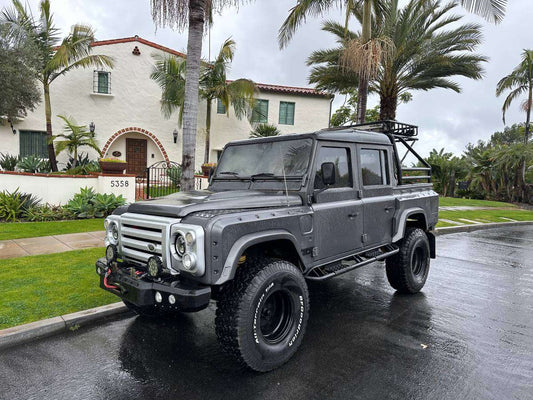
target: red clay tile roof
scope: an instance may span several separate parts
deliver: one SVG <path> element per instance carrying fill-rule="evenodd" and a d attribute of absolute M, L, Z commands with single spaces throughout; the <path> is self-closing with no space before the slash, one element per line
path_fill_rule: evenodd
<path fill-rule="evenodd" d="M 169 48 L 136 36 L 132 37 L 99 41 L 96 41 L 91 44 L 92 47 L 99 46 L 117 44 L 121 43 L 136 42 L 142 43 L 146 45 L 169 53 L 181 57 L 186 58 L 185 54 Z"/>
<path fill-rule="evenodd" d="M 327 97 L 331 98 L 333 95 L 329 93 L 317 90 L 312 88 L 296 87 L 280 85 L 265 84 L 261 83 L 255 83 L 259 90 L 263 91 L 301 95 Z M 133 37 L 96 41 L 91 44 L 92 47 L 99 46 L 117 44 L 121 43 L 136 42 L 142 43 L 146 45 L 166 52 L 181 57 L 186 58 L 186 54 L 180 52 L 136 36 Z"/>

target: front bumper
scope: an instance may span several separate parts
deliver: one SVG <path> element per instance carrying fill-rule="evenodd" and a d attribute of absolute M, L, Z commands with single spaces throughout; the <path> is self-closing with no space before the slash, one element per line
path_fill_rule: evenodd
<path fill-rule="evenodd" d="M 110 289 L 104 286 L 104 277 L 100 274 L 100 287 L 139 307 L 152 306 L 156 306 L 164 309 L 187 310 L 199 310 L 208 306 L 211 295 L 211 288 L 204 286 L 198 287 L 185 284 L 177 280 L 170 283 L 164 282 L 158 283 L 144 280 L 130 276 L 118 266 L 108 278 L 108 284 L 117 286 L 119 289 Z M 105 258 L 99 258 L 96 263 L 96 269 L 105 271 L 108 267 Z M 156 302 L 155 297 L 156 291 L 162 294 L 162 302 Z M 172 304 L 169 301 L 169 295 L 173 295 L 176 303 Z"/>

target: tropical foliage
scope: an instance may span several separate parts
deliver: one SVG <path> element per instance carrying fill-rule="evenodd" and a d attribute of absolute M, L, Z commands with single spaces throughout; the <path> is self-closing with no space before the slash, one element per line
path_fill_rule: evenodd
<path fill-rule="evenodd" d="M 512 102 L 524 94 L 528 97 L 522 102 L 521 107 L 526 112 L 526 117 L 524 137 L 524 143 L 527 143 L 531 127 L 530 124 L 531 111 L 533 106 L 533 50 L 523 50 L 521 63 L 509 74 L 500 80 L 497 85 L 496 94 L 498 97 L 508 90 L 510 91 L 505 100 L 502 107 L 502 118 L 505 125 L 505 115 Z"/>
<path fill-rule="evenodd" d="M 262 124 L 258 124 L 250 133 L 250 138 L 255 138 L 268 137 L 277 136 L 281 134 L 281 133 L 278 128 L 274 125 L 264 123 Z"/>
<path fill-rule="evenodd" d="M 0 220 L 11 221 L 15 221 L 26 214 L 29 209 L 36 206 L 41 201 L 32 194 L 22 193 L 17 189 L 12 192 L 5 190 L 0 192 Z"/>
<path fill-rule="evenodd" d="M 49 161 L 34 155 L 30 155 L 22 158 L 17 164 L 17 169 L 23 172 L 32 173 L 47 173 L 51 171 L 51 169 Z"/>
<path fill-rule="evenodd" d="M 428 1 L 423 5 L 417 0 L 411 0 L 402 8 L 398 8 L 398 0 L 392 0 L 383 4 L 383 14 L 381 19 L 375 18 L 373 32 L 382 37 L 389 37 L 394 46 L 383 60 L 376 76 L 370 83 L 369 90 L 380 95 L 380 119 L 395 119 L 397 106 L 401 98 L 412 91 L 439 88 L 450 89 L 460 93 L 460 85 L 451 79 L 455 75 L 479 80 L 482 76 L 481 63 L 486 61 L 486 57 L 472 53 L 480 42 L 481 38 L 480 26 L 476 24 L 458 24 L 462 17 L 452 14 L 453 3 L 442 5 L 440 1 Z M 357 75 L 343 68 L 340 61 L 348 42 L 358 37 L 358 33 L 345 30 L 341 24 L 329 21 L 323 24 L 323 30 L 335 34 L 338 44 L 337 48 L 313 51 L 308 60 L 308 65 L 314 66 L 310 76 L 310 83 L 314 83 L 320 90 L 343 91 L 356 87 Z M 360 18 L 360 14 L 356 12 L 356 17 Z"/>
<path fill-rule="evenodd" d="M 52 126 L 51 119 L 52 111 L 50 97 L 50 85 L 60 76 L 65 74 L 74 69 L 92 67 L 102 68 L 107 67 L 113 67 L 113 59 L 107 56 L 92 54 L 91 44 L 94 40 L 94 31 L 90 26 L 79 24 L 72 26 L 71 31 L 65 38 L 61 39 L 59 29 L 55 26 L 49 0 L 42 0 L 39 5 L 40 16 L 36 17 L 18 0 L 13 0 L 13 8 L 4 8 L 0 19 L 0 23 L 9 33 L 10 37 L 15 38 L 16 42 L 32 48 L 39 67 L 36 76 L 43 86 L 44 95 L 46 126 L 48 141 L 48 152 L 50 164 L 53 171 L 57 171 L 57 164 L 52 139 Z"/>
<path fill-rule="evenodd" d="M 75 120 L 71 117 L 66 117 L 62 115 L 57 116 L 62 119 L 64 123 L 63 134 L 52 136 L 52 140 L 55 141 L 55 150 L 57 155 L 63 151 L 68 151 L 71 156 L 72 163 L 70 168 L 76 168 L 78 160 L 78 149 L 82 147 L 89 147 L 93 149 L 101 156 L 101 151 L 98 146 L 95 139 L 95 132 L 90 132 L 85 125 L 77 125 Z M 55 140 L 61 138 L 64 140 Z"/>
<path fill-rule="evenodd" d="M 117 196 L 113 194 L 96 194 L 92 188 L 82 188 L 79 193 L 75 194 L 73 198 L 65 205 L 65 209 L 66 209 L 78 218 L 93 218 L 95 217 L 100 218 L 106 216 L 119 206 L 125 204 L 125 200 L 121 195 Z"/>
<path fill-rule="evenodd" d="M 239 79 L 231 82 L 227 80 L 227 73 L 234 56 L 235 42 L 231 39 L 227 39 L 223 44 L 214 62 L 209 65 L 205 64 L 201 70 L 199 89 L 200 97 L 205 100 L 207 105 L 206 114 L 206 130 L 204 162 L 209 162 L 212 107 L 213 101 L 220 101 L 229 117 L 230 105 L 233 109 L 236 117 L 240 119 L 249 114 L 254 102 L 255 85 L 253 81 L 246 79 Z M 186 62 L 172 56 L 154 56 L 155 64 L 151 78 L 157 82 L 162 90 L 162 112 L 168 119 L 176 109 L 179 113 L 179 123 L 183 124 L 183 118 L 186 84 L 185 80 Z"/>

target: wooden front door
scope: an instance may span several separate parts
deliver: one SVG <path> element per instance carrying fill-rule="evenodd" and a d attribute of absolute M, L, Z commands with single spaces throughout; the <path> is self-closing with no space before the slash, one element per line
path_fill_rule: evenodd
<path fill-rule="evenodd" d="M 126 150 L 127 172 L 129 174 L 134 174 L 144 178 L 147 165 L 147 141 L 144 139 L 132 139 L 126 138 Z"/>

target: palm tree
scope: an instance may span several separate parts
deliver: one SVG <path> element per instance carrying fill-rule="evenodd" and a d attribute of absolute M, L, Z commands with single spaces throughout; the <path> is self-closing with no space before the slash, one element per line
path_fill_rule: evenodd
<path fill-rule="evenodd" d="M 524 50 L 522 54 L 522 61 L 513 71 L 498 82 L 496 90 L 496 94 L 498 97 L 508 90 L 510 91 L 505 100 L 502 107 L 503 121 L 505 125 L 505 114 L 513 101 L 523 94 L 527 94 L 527 98 L 522 104 L 522 108 L 526 113 L 526 117 L 524 143 L 527 143 L 530 130 L 530 118 L 533 105 L 533 50 Z"/>
<path fill-rule="evenodd" d="M 266 137 L 279 136 L 281 133 L 278 128 L 274 125 L 273 125 L 265 123 L 261 124 L 258 124 L 250 133 L 250 138 L 259 138 Z"/>
<path fill-rule="evenodd" d="M 200 66 L 204 28 L 207 22 L 211 22 L 213 12 L 219 11 L 226 6 L 237 5 L 243 0 L 150 0 L 152 16 L 156 26 L 176 28 L 181 31 L 188 27 L 187 61 L 186 67 L 183 108 L 183 145 L 181 190 L 194 190 L 194 175 L 196 140 Z"/>
<path fill-rule="evenodd" d="M 78 24 L 73 26 L 70 33 L 62 41 L 59 35 L 59 29 L 54 25 L 53 16 L 50 10 L 50 0 L 42 0 L 39 5 L 40 14 L 39 18 L 34 17 L 30 10 L 26 9 L 19 0 L 13 0 L 13 9 L 3 9 L 0 23 L 8 29 L 12 35 L 33 48 L 39 60 L 40 67 L 37 78 L 42 83 L 44 91 L 45 114 L 48 145 L 48 152 L 52 171 L 57 171 L 57 164 L 52 137 L 52 125 L 51 118 L 52 112 L 50 98 L 50 85 L 58 77 L 74 69 L 93 66 L 98 67 L 113 67 L 113 59 L 107 56 L 91 54 L 92 50 L 91 44 L 94 40 L 94 32 L 90 26 Z"/>
<path fill-rule="evenodd" d="M 393 44 L 390 54 L 385 57 L 379 68 L 375 79 L 370 82 L 369 90 L 380 94 L 380 119 L 395 119 L 397 106 L 401 98 L 412 90 L 429 90 L 435 88 L 444 88 L 460 92 L 460 86 L 449 78 L 453 76 L 462 76 L 474 79 L 480 79 L 482 75 L 481 63 L 487 61 L 485 57 L 471 53 L 480 42 L 481 37 L 480 26 L 473 24 L 457 25 L 462 17 L 448 13 L 453 9 L 454 3 L 441 6 L 438 0 L 428 1 L 423 6 L 419 0 L 410 0 L 403 9 L 398 9 L 398 0 L 391 0 L 384 8 L 383 20 L 379 26 L 376 22 L 373 29 L 376 34 L 389 37 Z M 314 65 L 309 80 L 319 88 L 336 91 L 345 91 L 350 84 L 354 85 L 356 77 L 342 69 L 339 59 L 345 50 L 346 42 L 359 35 L 349 30 L 346 34 L 343 25 L 333 22 L 326 22 L 322 29 L 336 35 L 339 46 L 333 49 L 315 51 L 309 56 L 308 65 Z"/>
<path fill-rule="evenodd" d="M 97 151 L 99 155 L 101 155 L 101 151 L 96 142 L 95 137 L 95 133 L 88 131 L 86 126 L 82 125 L 76 125 L 76 121 L 71 117 L 68 118 L 62 115 L 57 115 L 65 122 L 64 131 L 65 133 L 53 136 L 52 135 L 53 140 L 60 138 L 66 139 L 55 142 L 55 150 L 57 155 L 66 149 L 73 156 L 72 168 L 75 168 L 78 160 L 78 149 L 81 147 L 89 147 Z"/>
<path fill-rule="evenodd" d="M 235 48 L 235 42 L 228 38 L 222 46 L 216 59 L 212 64 L 205 65 L 201 71 L 199 81 L 199 94 L 201 98 L 205 99 L 207 104 L 206 119 L 206 135 L 204 163 L 209 163 L 212 102 L 219 99 L 226 111 L 228 118 L 231 105 L 237 118 L 242 119 L 254 105 L 255 83 L 247 79 L 240 79 L 233 81 L 227 81 L 226 75 L 233 57 Z M 162 112 L 167 119 L 175 110 L 179 110 L 179 124 L 182 125 L 185 98 L 186 76 L 186 62 L 171 56 L 164 57 L 154 56 L 156 62 L 151 78 L 157 82 L 162 90 Z"/>
<path fill-rule="evenodd" d="M 382 53 L 388 53 L 391 47 L 383 38 L 372 38 L 372 8 L 374 12 L 374 21 L 380 21 L 382 16 L 382 8 L 388 2 L 381 0 L 298 0 L 296 5 L 291 9 L 288 16 L 279 30 L 278 39 L 281 48 L 287 45 L 298 26 L 305 22 L 308 15 L 318 16 L 323 14 L 335 6 L 346 7 L 346 15 L 344 27 L 345 34 L 348 29 L 349 14 L 362 7 L 361 27 L 362 31 L 351 45 L 347 45 L 344 53 L 340 55 L 340 59 L 344 59 L 345 66 L 352 67 L 352 71 L 358 75 L 358 93 L 357 116 L 358 122 L 364 122 L 368 89 L 368 80 L 372 78 L 381 60 Z M 507 0 L 460 0 L 461 4 L 468 10 L 495 22 L 499 22 L 504 18 Z M 420 5 L 427 4 L 427 0 L 416 0 Z"/>
<path fill-rule="evenodd" d="M 210 145 L 211 115 L 212 101 L 219 99 L 226 111 L 226 114 L 229 118 L 229 110 L 231 104 L 237 118 L 241 119 L 252 109 L 254 102 L 254 96 L 256 88 L 253 81 L 246 79 L 240 79 L 229 82 L 226 77 L 230 64 L 233 59 L 235 48 L 235 42 L 229 38 L 222 45 L 217 57 L 210 67 L 205 68 L 200 78 L 200 96 L 207 101 L 206 124 L 206 134 L 204 163 L 209 163 Z"/>

